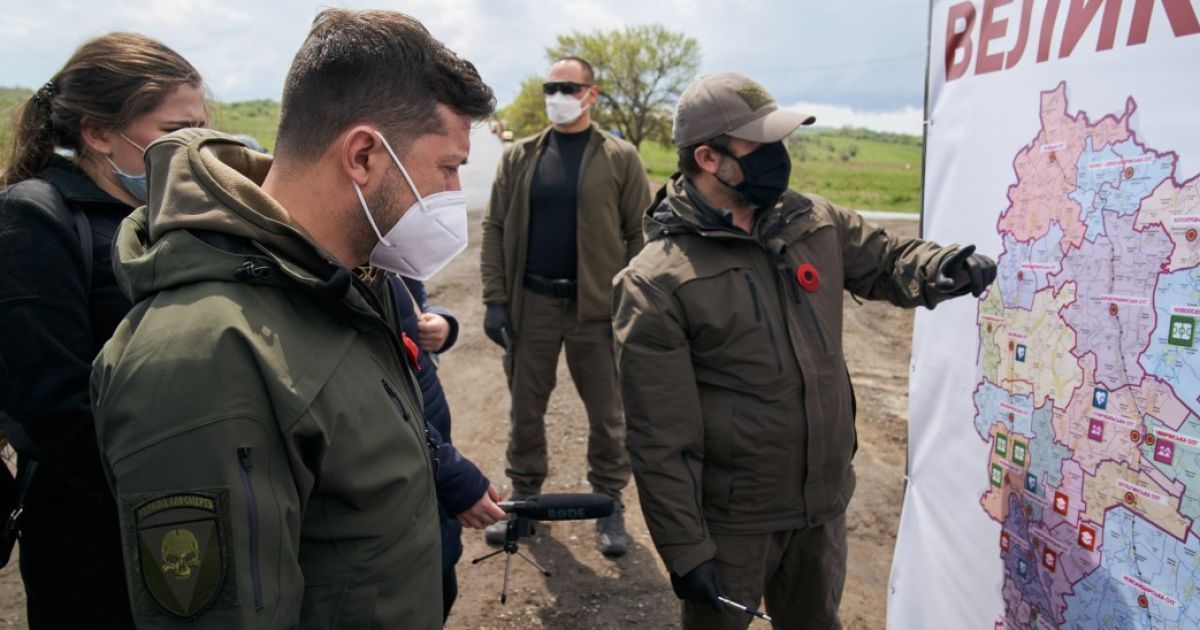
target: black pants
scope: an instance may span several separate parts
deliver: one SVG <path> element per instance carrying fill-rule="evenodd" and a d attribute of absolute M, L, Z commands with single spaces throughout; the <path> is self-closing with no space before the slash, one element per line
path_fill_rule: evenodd
<path fill-rule="evenodd" d="M 72 628 L 94 628 L 113 629 L 134 628 L 119 536 L 108 528 L 104 534 L 89 534 L 57 532 L 28 527 L 23 529 L 19 543 L 20 569 L 26 592 L 28 625 L 31 630 Z"/>
<path fill-rule="evenodd" d="M 448 572 L 444 572 L 442 576 L 443 608 L 443 623 L 446 620 L 457 597 L 458 592 L 457 587 L 456 571 L 452 566 Z"/>

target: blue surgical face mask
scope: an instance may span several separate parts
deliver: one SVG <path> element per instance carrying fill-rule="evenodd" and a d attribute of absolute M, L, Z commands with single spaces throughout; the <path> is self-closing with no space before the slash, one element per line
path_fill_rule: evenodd
<path fill-rule="evenodd" d="M 146 173 L 135 175 L 127 173 L 121 170 L 109 156 L 104 157 L 110 163 L 119 182 L 128 193 L 137 200 L 146 204 L 148 197 L 148 185 Z M 118 132 L 119 135 L 133 146 L 145 153 L 145 149 L 131 140 L 122 133 Z"/>

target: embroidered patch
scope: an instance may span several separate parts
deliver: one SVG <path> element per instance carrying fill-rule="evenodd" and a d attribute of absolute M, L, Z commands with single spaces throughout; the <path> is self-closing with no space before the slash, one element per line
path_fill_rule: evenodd
<path fill-rule="evenodd" d="M 770 95 L 762 86 L 755 82 L 749 81 L 735 91 L 743 100 L 751 110 L 756 110 L 772 102 L 773 98 Z"/>
<path fill-rule="evenodd" d="M 133 548 L 140 580 L 134 580 L 134 599 L 144 611 L 151 607 L 181 618 L 195 617 L 215 605 L 223 607 L 237 605 L 235 579 L 230 580 L 229 575 L 234 572 L 227 488 L 163 494 L 121 496 L 121 502 L 133 526 L 126 531 L 126 557 Z"/>

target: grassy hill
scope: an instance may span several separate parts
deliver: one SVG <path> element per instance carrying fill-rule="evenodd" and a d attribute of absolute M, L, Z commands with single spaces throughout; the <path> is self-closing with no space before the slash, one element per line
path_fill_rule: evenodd
<path fill-rule="evenodd" d="M 3 153 L 4 157 L 0 159 L 7 159 L 7 149 L 9 141 L 10 131 L 13 121 L 14 108 L 25 101 L 32 95 L 32 91 L 24 88 L 12 88 L 0 87 L 0 149 Z"/>
<path fill-rule="evenodd" d="M 801 130 L 788 139 L 793 162 L 791 185 L 797 190 L 819 194 L 837 203 L 859 209 L 915 212 L 919 210 L 922 149 L 920 136 L 881 133 L 862 129 L 815 128 Z M 275 148 L 279 103 L 270 99 L 229 103 L 209 102 L 210 127 L 233 134 L 247 134 L 257 138 L 269 151 Z M 674 148 L 646 141 L 641 147 L 641 155 L 652 180 L 664 181 L 675 171 L 676 155 Z M 7 147 L 13 108 L 29 98 L 31 91 L 23 88 L 0 88 L 0 146 Z"/>
<path fill-rule="evenodd" d="M 856 209 L 919 212 L 922 151 L 922 139 L 918 136 L 881 133 L 863 129 L 801 129 L 787 140 L 793 162 L 791 185 L 796 190 L 819 194 L 836 203 Z M 652 143 L 643 143 L 640 152 L 652 180 L 663 181 L 676 171 L 676 153 L 674 148 Z"/>
<path fill-rule="evenodd" d="M 210 127 L 232 134 L 247 134 L 257 139 L 269 150 L 274 150 L 280 104 L 267 99 L 232 103 L 209 102 Z M 31 90 L 23 88 L 8 88 L 0 87 L 0 147 L 7 148 L 15 108 L 29 99 L 32 94 Z"/>
<path fill-rule="evenodd" d="M 209 102 L 210 126 L 218 130 L 233 134 L 245 134 L 254 137 L 269 151 L 273 151 L 276 143 L 276 134 L 280 109 L 280 103 L 270 100 L 256 100 L 231 103 Z"/>

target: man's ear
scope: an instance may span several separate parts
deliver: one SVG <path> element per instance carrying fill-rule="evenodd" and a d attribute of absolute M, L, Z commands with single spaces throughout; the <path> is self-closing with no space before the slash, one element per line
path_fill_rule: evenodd
<path fill-rule="evenodd" d="M 721 161 L 721 154 L 708 145 L 699 145 L 694 150 L 694 160 L 701 170 L 709 174 L 717 174 Z"/>
<path fill-rule="evenodd" d="M 583 103 L 585 107 L 595 104 L 599 99 L 600 93 L 600 89 L 598 85 L 594 84 L 586 89 L 586 92 L 583 100 L 587 102 Z"/>
<path fill-rule="evenodd" d="M 357 125 L 343 134 L 339 155 L 340 165 L 345 174 L 361 187 L 366 188 L 374 178 L 382 181 L 387 166 L 390 162 L 390 157 L 374 129 L 365 125 Z"/>
<path fill-rule="evenodd" d="M 101 124 L 90 116 L 83 116 L 80 125 L 80 135 L 84 151 L 104 156 L 109 156 L 113 153 L 112 146 L 114 132 Z"/>

